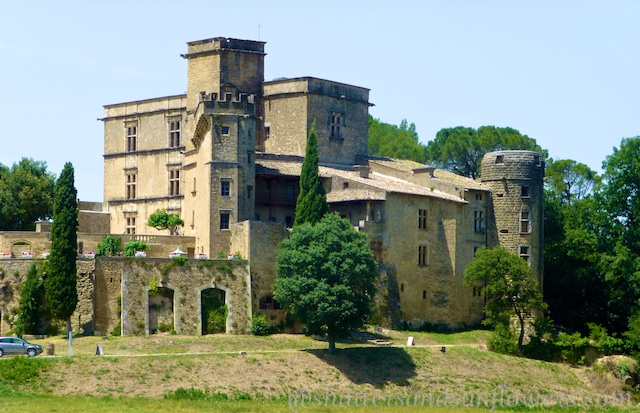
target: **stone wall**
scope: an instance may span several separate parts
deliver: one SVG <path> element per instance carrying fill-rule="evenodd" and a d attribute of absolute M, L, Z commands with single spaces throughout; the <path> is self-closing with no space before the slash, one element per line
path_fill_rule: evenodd
<path fill-rule="evenodd" d="M 251 308 L 251 282 L 247 262 L 243 260 L 187 260 L 184 266 L 179 266 L 175 260 L 145 259 L 122 259 L 122 335 L 150 334 L 149 315 L 149 290 L 154 285 L 173 290 L 174 328 L 179 334 L 190 335 L 202 335 L 201 292 L 208 288 L 217 288 L 225 291 L 225 302 L 228 308 L 226 333 L 245 333 L 250 331 L 252 313 Z"/>
<path fill-rule="evenodd" d="M 31 260 L 17 259 L 0 260 L 0 310 L 2 314 L 2 319 L 0 323 L 0 334 L 7 334 L 11 327 L 15 310 L 19 306 L 20 294 L 20 289 L 26 278 L 27 273 L 32 264 L 41 265 L 44 260 L 38 259 Z M 93 286 L 94 274 L 94 261 L 90 259 L 77 259 L 77 279 L 78 303 L 75 311 L 71 318 L 74 333 L 92 334 L 94 330 L 94 311 L 93 306 L 94 290 Z"/>

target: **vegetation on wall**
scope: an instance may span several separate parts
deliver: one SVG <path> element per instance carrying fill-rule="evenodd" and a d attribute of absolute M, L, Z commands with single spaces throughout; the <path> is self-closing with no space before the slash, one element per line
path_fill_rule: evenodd
<path fill-rule="evenodd" d="M 203 324 L 202 329 L 204 334 L 226 333 L 226 322 L 228 314 L 228 310 L 225 304 L 225 294 L 223 290 L 213 288 L 211 289 L 202 290 L 202 308 L 201 306 Z"/>
<path fill-rule="evenodd" d="M 145 251 L 149 249 L 149 245 L 142 241 L 135 240 L 128 242 L 124 247 L 124 256 L 127 257 L 133 257 L 137 251 L 141 251 L 141 252 Z"/>

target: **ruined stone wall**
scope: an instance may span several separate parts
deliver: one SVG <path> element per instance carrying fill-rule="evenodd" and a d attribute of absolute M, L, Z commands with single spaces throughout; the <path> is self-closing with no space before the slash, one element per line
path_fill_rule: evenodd
<path fill-rule="evenodd" d="M 17 259 L 0 260 L 0 310 L 2 314 L 2 319 L 0 325 L 0 334 L 6 334 L 11 329 L 15 310 L 19 305 L 21 287 L 25 280 L 28 271 L 32 264 L 41 265 L 44 260 L 38 259 L 31 260 Z M 90 259 L 77 259 L 77 279 L 78 303 L 75 311 L 71 318 L 74 333 L 92 334 L 94 329 L 93 316 L 93 300 L 94 290 L 93 286 L 94 272 L 94 261 Z"/>
<path fill-rule="evenodd" d="M 226 304 L 228 308 L 227 333 L 245 333 L 250 331 L 251 319 L 251 282 L 247 260 L 187 260 L 184 266 L 179 266 L 175 260 L 147 259 L 122 259 L 122 335 L 150 334 L 149 315 L 149 290 L 152 284 L 173 290 L 174 294 L 174 327 L 178 334 L 191 335 L 200 335 L 202 332 L 201 291 L 208 288 L 222 289 L 226 294 Z"/>
<path fill-rule="evenodd" d="M 121 296 L 121 278 L 123 258 L 115 257 L 96 257 L 95 262 L 96 267 L 95 272 L 94 297 L 94 326 L 96 335 L 106 335 L 111 333 L 116 326 L 120 325 L 120 307 L 118 303 Z"/>

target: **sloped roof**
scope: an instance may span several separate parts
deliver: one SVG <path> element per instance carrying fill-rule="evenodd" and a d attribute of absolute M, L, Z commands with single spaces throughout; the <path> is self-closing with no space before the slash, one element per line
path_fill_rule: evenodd
<path fill-rule="evenodd" d="M 368 178 L 364 178 L 356 171 L 324 166 L 319 166 L 319 175 L 324 178 L 335 176 L 358 183 L 371 189 L 357 188 L 333 191 L 326 195 L 328 202 L 342 202 L 354 200 L 386 200 L 386 193 L 399 193 L 439 198 L 459 203 L 466 203 L 466 201 L 457 196 L 436 189 L 432 189 L 412 183 L 402 179 L 389 176 L 374 172 L 370 173 Z M 302 164 L 302 157 L 274 156 L 261 156 L 256 158 L 256 174 L 261 175 L 300 176 Z M 413 162 L 417 165 L 423 165 Z"/>
<path fill-rule="evenodd" d="M 490 191 L 489 187 L 479 181 L 463 176 L 441 169 L 435 168 L 433 172 L 433 178 L 448 183 L 465 188 L 484 191 Z M 427 165 L 410 160 L 380 157 L 369 158 L 369 162 L 401 171 L 407 172 L 411 172 L 412 170 L 425 168 Z"/>

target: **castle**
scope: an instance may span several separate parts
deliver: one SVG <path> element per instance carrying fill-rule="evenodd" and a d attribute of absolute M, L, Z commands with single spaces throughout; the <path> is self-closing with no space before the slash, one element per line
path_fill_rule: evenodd
<path fill-rule="evenodd" d="M 279 321 L 285 315 L 271 294 L 276 246 L 292 226 L 306 139 L 314 124 L 318 139 L 319 171 L 331 209 L 348 219 L 358 231 L 366 232 L 371 250 L 379 264 L 381 284 L 393 318 L 417 327 L 425 323 L 459 326 L 477 323 L 484 315 L 480 286 L 463 286 L 463 272 L 479 247 L 503 246 L 529 261 L 534 276 L 542 283 L 543 197 L 544 160 L 539 153 L 524 151 L 503 151 L 486 154 L 482 162 L 481 179 L 474 180 L 411 161 L 368 156 L 368 129 L 369 89 L 311 77 L 285 78 L 264 82 L 264 42 L 217 37 L 188 43 L 187 53 L 180 56 L 188 61 L 187 94 L 105 105 L 104 124 L 104 205 L 80 204 L 79 253 L 95 247 L 105 233 L 118 234 L 126 240 L 139 239 L 153 243 L 149 258 L 165 258 L 176 245 L 184 249 L 188 258 L 214 258 L 236 253 L 243 258 L 242 284 L 231 286 L 201 276 L 191 297 L 197 302 L 189 311 L 198 312 L 198 291 L 218 287 L 244 304 L 234 312 L 247 325 L 250 315 L 260 311 Z M 124 272 L 133 277 L 140 270 L 122 270 L 113 258 L 93 266 L 93 328 L 104 331 L 114 326 L 113 303 L 107 304 L 112 314 L 100 325 L 95 302 L 101 300 L 97 280 L 107 285 L 101 268 L 110 268 L 110 303 L 118 293 L 122 298 L 123 335 L 137 329 L 123 320 L 134 300 Z M 160 208 L 180 215 L 186 223 L 179 235 L 145 226 L 149 215 Z M 27 236 L 0 232 L 0 251 L 37 250 Z M 168 304 L 177 329 L 180 304 L 172 292 Z M 202 334 L 197 316 L 182 332 Z M 148 313 L 139 326 L 138 332 L 151 330 Z M 147 312 L 148 300 L 142 300 L 137 312 Z M 174 291 L 177 287 L 165 280 L 163 286 Z"/>

